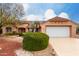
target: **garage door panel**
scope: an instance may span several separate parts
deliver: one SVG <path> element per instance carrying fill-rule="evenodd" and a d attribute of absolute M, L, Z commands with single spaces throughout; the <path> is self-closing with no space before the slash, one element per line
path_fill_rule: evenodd
<path fill-rule="evenodd" d="M 70 36 L 70 32 L 69 27 L 46 27 L 46 33 L 51 37 L 69 37 Z"/>

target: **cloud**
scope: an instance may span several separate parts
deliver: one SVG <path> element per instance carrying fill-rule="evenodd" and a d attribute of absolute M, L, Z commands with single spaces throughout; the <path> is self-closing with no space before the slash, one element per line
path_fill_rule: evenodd
<path fill-rule="evenodd" d="M 69 15 L 67 13 L 63 12 L 59 14 L 58 17 L 66 18 L 69 19 Z"/>
<path fill-rule="evenodd" d="M 32 15 L 29 15 L 25 18 L 27 18 L 27 21 L 42 21 L 43 20 L 39 15 L 35 15 L 31 14 Z"/>
<path fill-rule="evenodd" d="M 29 4 L 25 3 L 24 5 L 23 3 L 24 10 L 26 13 L 29 7 Z"/>
<path fill-rule="evenodd" d="M 54 17 L 56 17 L 56 15 L 53 9 L 48 9 L 48 11 L 47 9 L 45 13 L 44 16 L 45 14 L 45 19 L 50 19 Z"/>
<path fill-rule="evenodd" d="M 25 17 L 23 19 L 27 21 L 46 21 L 57 16 L 59 17 L 70 19 L 68 14 L 64 12 L 62 12 L 58 15 L 56 15 L 56 14 L 53 9 L 47 9 L 44 14 L 45 15 L 39 14 L 41 15 L 33 15 L 35 14 L 25 15 Z M 29 8 L 28 4 L 24 4 L 25 11 L 26 10 Z"/>
<path fill-rule="evenodd" d="M 54 11 L 53 9 L 47 9 L 44 14 L 44 16 L 42 15 L 43 16 L 38 15 L 34 15 L 34 14 L 29 15 L 26 17 L 28 21 L 45 21 L 49 19 L 53 18 L 57 16 Z M 46 19 L 43 19 L 44 18 Z"/>

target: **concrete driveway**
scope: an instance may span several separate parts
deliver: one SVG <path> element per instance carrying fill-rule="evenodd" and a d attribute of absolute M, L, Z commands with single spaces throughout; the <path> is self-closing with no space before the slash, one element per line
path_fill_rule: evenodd
<path fill-rule="evenodd" d="M 56 53 L 56 55 L 61 56 L 79 56 L 79 39 L 77 38 L 50 38 L 50 41 L 49 41 Z"/>

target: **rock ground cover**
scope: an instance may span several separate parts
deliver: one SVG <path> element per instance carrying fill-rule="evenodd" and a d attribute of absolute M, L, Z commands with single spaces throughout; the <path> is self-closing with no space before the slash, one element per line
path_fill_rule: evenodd
<path fill-rule="evenodd" d="M 14 36 L 12 37 L 0 37 L 0 56 L 55 56 L 55 52 L 53 48 L 52 50 L 52 46 L 49 44 L 47 48 L 43 50 L 39 51 L 31 51 L 33 52 L 23 50 L 22 47 L 22 43 L 21 45 L 22 41 L 22 37 L 18 37 Z"/>
<path fill-rule="evenodd" d="M 16 56 L 16 53 L 14 52 L 15 50 L 20 48 L 21 46 L 22 45 L 18 42 L 8 41 L 4 39 L 1 39 L 0 37 L 0 56 Z"/>

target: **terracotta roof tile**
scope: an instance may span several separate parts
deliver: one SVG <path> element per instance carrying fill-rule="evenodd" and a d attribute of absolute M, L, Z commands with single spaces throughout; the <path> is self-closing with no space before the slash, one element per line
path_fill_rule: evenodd
<path fill-rule="evenodd" d="M 54 17 L 54 18 L 47 20 L 51 22 L 54 21 L 59 21 L 64 22 L 69 21 L 69 19 L 58 17 Z"/>

